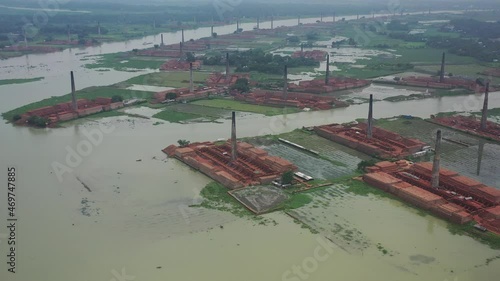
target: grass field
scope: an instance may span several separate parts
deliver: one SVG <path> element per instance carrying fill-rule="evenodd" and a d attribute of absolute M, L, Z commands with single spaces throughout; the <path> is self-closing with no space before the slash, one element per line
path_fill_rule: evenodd
<path fill-rule="evenodd" d="M 288 113 L 295 113 L 299 111 L 298 109 L 294 108 L 281 108 L 266 106 L 255 105 L 241 102 L 227 99 L 210 99 L 206 100 L 200 100 L 193 102 L 193 104 L 205 106 L 210 107 L 214 107 L 219 108 L 236 111 L 252 112 L 254 113 L 263 114 L 269 116 L 280 115 Z"/>
<path fill-rule="evenodd" d="M 0 80 L 0 86 L 3 85 L 16 84 L 20 84 L 33 82 L 42 80 L 45 78 L 43 77 L 36 77 L 38 78 L 22 79 L 10 79 Z"/>
<path fill-rule="evenodd" d="M 130 79 L 124 82 L 130 84 L 144 85 L 155 86 L 168 87 L 181 88 L 189 86 L 189 71 L 177 71 L 175 72 L 160 72 L 142 75 Z M 193 75 L 194 84 L 205 84 L 205 81 L 211 73 L 205 72 L 195 71 Z"/>
<path fill-rule="evenodd" d="M 202 117 L 201 115 L 194 114 L 190 113 L 180 112 L 167 109 L 164 110 L 154 115 L 153 114 L 153 118 L 156 118 L 164 120 L 170 122 L 175 123 L 179 123 L 179 122 Z"/>

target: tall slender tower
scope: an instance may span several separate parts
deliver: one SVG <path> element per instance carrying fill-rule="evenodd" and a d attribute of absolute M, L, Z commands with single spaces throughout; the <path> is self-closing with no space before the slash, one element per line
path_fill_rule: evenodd
<path fill-rule="evenodd" d="M 484 100 L 482 112 L 482 116 L 480 125 L 480 129 L 484 132 L 487 128 L 487 120 L 488 102 L 489 88 L 490 82 L 487 82 L 486 84 Z"/>
<path fill-rule="evenodd" d="M 164 46 L 164 37 L 162 33 L 161 36 L 161 46 Z"/>
<path fill-rule="evenodd" d="M 442 57 L 441 67 L 440 76 L 440 81 L 438 82 L 442 83 L 444 82 L 445 70 L 445 59 L 446 55 L 445 52 L 443 52 Z"/>
<path fill-rule="evenodd" d="M 215 36 L 214 35 L 214 26 L 211 26 L 211 37 Z"/>
<path fill-rule="evenodd" d="M 329 83 L 329 79 L 330 71 L 329 66 L 330 60 L 330 56 L 331 55 L 327 54 L 326 70 L 325 79 L 325 85 L 328 85 Z"/>
<path fill-rule="evenodd" d="M 74 111 L 78 110 L 78 106 L 76 96 L 76 89 L 75 84 L 74 75 L 73 71 L 70 72 L 71 82 L 72 100 L 72 108 Z"/>
<path fill-rule="evenodd" d="M 367 134 L 367 138 L 370 139 L 372 138 L 373 132 L 373 94 L 370 94 L 369 109 L 368 117 Z"/>
<path fill-rule="evenodd" d="M 186 42 L 185 41 L 184 33 L 184 29 L 181 30 L 182 38 L 182 43 Z"/>
<path fill-rule="evenodd" d="M 441 134 L 441 130 L 437 130 L 436 142 L 435 147 L 435 153 L 433 162 L 432 173 L 431 184 L 432 188 L 439 188 L 439 181 L 440 161 L 440 153 L 442 136 Z"/>
<path fill-rule="evenodd" d="M 300 25 L 300 14 L 298 17 L 298 25 Z"/>
<path fill-rule="evenodd" d="M 227 77 L 225 77 L 227 82 L 229 82 L 230 78 L 230 68 L 229 57 L 229 53 L 226 53 L 226 71 L 225 76 Z"/>
<path fill-rule="evenodd" d="M 257 29 L 260 29 L 260 19 L 261 18 L 257 17 Z"/>
<path fill-rule="evenodd" d="M 320 22 L 323 22 L 323 14 L 321 12 L 320 18 Z"/>
<path fill-rule="evenodd" d="M 232 121 L 231 140 L 231 144 L 232 150 L 231 157 L 231 161 L 234 162 L 237 160 L 237 149 L 236 130 L 236 120 L 235 113 L 233 110 L 232 115 Z"/>
<path fill-rule="evenodd" d="M 194 63 L 190 62 L 190 86 L 189 90 L 190 88 L 190 93 L 193 93 L 194 92 L 193 77 L 193 64 Z"/>
<path fill-rule="evenodd" d="M 271 16 L 271 29 L 275 28 L 274 27 L 274 16 Z"/>
<path fill-rule="evenodd" d="M 179 44 L 180 52 L 181 56 L 183 53 L 183 42 L 181 42 Z"/>
<path fill-rule="evenodd" d="M 98 30 L 97 31 L 99 32 L 97 32 L 100 37 L 101 33 L 101 28 L 99 20 L 98 23 Z"/>
<path fill-rule="evenodd" d="M 284 77 L 283 94 L 283 99 L 286 100 L 287 100 L 288 83 L 286 82 L 288 81 L 287 77 L 288 73 L 287 66 L 286 64 L 284 67 Z"/>

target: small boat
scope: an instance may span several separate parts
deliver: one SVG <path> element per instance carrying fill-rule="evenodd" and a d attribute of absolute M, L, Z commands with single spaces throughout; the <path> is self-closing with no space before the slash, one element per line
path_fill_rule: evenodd
<path fill-rule="evenodd" d="M 486 232 L 487 230 L 487 229 L 479 224 L 475 224 L 474 227 L 475 228 L 483 232 Z"/>

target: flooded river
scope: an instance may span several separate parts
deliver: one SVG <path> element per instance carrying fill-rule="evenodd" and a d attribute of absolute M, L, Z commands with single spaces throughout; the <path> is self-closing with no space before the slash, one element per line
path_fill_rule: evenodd
<path fill-rule="evenodd" d="M 97 120 L 80 120 L 60 129 L 17 128 L 0 122 L 0 185 L 5 186 L 7 166 L 17 167 L 17 274 L 7 273 L 7 193 L 6 188 L 0 189 L 0 279 L 12 281 L 41 280 L 61 281 L 114 280 L 341 280 L 496 280 L 500 273 L 500 251 L 495 251 L 468 237 L 451 235 L 443 221 L 418 212 L 394 200 L 372 197 L 345 196 L 342 200 L 322 194 L 315 196 L 314 200 L 329 200 L 329 207 L 299 209 L 300 215 L 317 218 L 326 230 L 314 234 L 295 223 L 292 218 L 281 212 L 265 215 L 271 223 L 261 225 L 250 219 L 237 217 L 227 212 L 188 207 L 200 202 L 199 191 L 211 180 L 177 161 L 166 158 L 161 149 L 182 139 L 193 141 L 212 140 L 229 137 L 230 122 L 182 124 L 168 123 L 152 125 L 158 121 L 120 116 Z M 78 51 L 89 55 L 141 48 L 142 42 L 159 41 L 159 36 L 143 39 L 106 44 L 102 46 L 43 55 L 34 55 L 0 61 L 1 79 L 44 76 L 45 80 L 26 84 L 0 86 L 0 111 L 4 112 L 20 105 L 68 92 L 68 70 L 78 71 L 78 89 L 93 85 L 105 85 L 121 81 L 139 74 L 113 71 L 101 72 L 84 69 Z M 242 137 L 286 132 L 300 127 L 336 122 L 345 122 L 366 116 L 367 104 L 327 111 L 305 112 L 284 116 L 267 117 L 253 114 L 242 114 L 238 121 L 238 136 Z M 441 111 L 474 110 L 480 109 L 481 95 L 474 97 L 450 97 L 393 103 L 382 101 L 375 103 L 375 118 L 404 114 L 426 117 Z M 360 232 L 360 240 L 371 246 L 360 252 L 351 252 L 323 238 L 332 236 L 330 226 L 336 223 Z M 203 37 L 210 31 L 207 27 L 186 32 L 187 39 Z M 500 95 L 490 94 L 490 107 L 500 107 Z M 232 32 L 236 26 L 216 27 L 219 34 Z M 179 41 L 180 33 L 166 34 L 167 41 Z M 288 20 L 274 25 L 294 24 L 297 20 Z M 389 253 L 384 255 L 377 247 L 380 243 Z M 252 28 L 253 24 L 243 24 L 244 29 Z"/>

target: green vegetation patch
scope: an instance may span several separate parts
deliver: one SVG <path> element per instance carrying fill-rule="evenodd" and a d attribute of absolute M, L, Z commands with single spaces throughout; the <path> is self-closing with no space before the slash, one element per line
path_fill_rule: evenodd
<path fill-rule="evenodd" d="M 8 79 L 0 80 L 0 86 L 3 85 L 16 84 L 20 84 L 34 82 L 39 81 L 44 79 L 44 77 L 36 77 L 38 78 L 20 79 Z"/>
<path fill-rule="evenodd" d="M 153 118 L 156 118 L 164 120 L 169 122 L 176 123 L 189 120 L 203 117 L 203 116 L 195 114 L 182 112 L 175 111 L 167 109 L 153 115 Z"/>
<path fill-rule="evenodd" d="M 269 116 L 279 115 L 299 112 L 299 110 L 295 108 L 281 108 L 266 106 L 255 105 L 228 99 L 209 99 L 207 100 L 202 100 L 194 101 L 193 104 L 205 106 L 210 107 L 214 107 L 219 108 L 236 111 L 252 112 Z"/>
<path fill-rule="evenodd" d="M 160 72 L 142 75 L 129 79 L 124 83 L 131 84 L 154 86 L 166 87 L 181 88 L 189 86 L 189 71 L 170 71 L 168 72 Z M 205 72 L 193 71 L 193 78 L 194 84 L 205 84 L 206 80 L 210 74 L 209 72 Z"/>

